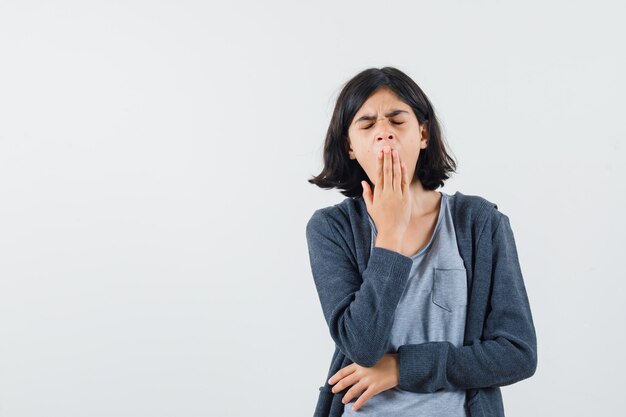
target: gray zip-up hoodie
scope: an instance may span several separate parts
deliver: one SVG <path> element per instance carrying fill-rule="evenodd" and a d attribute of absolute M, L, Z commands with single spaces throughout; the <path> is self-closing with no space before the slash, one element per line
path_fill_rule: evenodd
<path fill-rule="evenodd" d="M 399 389 L 429 394 L 440 390 L 465 389 L 470 417 L 505 416 L 500 387 L 528 378 L 535 373 L 537 365 L 537 347 L 535 330 L 509 218 L 497 209 L 497 205 L 480 196 L 466 195 L 458 191 L 449 198 L 459 251 L 467 272 L 467 315 L 463 346 L 456 346 L 446 341 L 403 345 L 399 347 Z M 339 370 L 353 362 L 365 367 L 373 367 L 387 351 L 395 311 L 408 280 L 412 264 L 411 258 L 385 248 L 375 247 L 370 251 L 371 231 L 364 199 L 347 197 L 339 204 L 315 210 L 307 224 L 306 235 L 312 272 L 325 320 L 336 346 L 324 385 L 320 387 L 314 417 L 340 417 L 345 409 L 341 400 L 350 387 L 334 394 L 327 380 Z"/>

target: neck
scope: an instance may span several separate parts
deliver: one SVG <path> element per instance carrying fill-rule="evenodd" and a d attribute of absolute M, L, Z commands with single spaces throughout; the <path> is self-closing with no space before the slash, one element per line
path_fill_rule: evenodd
<path fill-rule="evenodd" d="M 438 211 L 441 197 L 440 192 L 433 190 L 425 190 L 419 180 L 415 180 L 410 186 L 413 199 L 412 206 L 412 217 L 420 217 L 433 211 Z"/>

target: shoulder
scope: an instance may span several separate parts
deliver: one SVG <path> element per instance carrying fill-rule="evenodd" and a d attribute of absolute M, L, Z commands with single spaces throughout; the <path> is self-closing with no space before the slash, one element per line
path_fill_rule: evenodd
<path fill-rule="evenodd" d="M 344 200 L 336 204 L 316 209 L 312 214 L 307 224 L 307 229 L 314 228 L 323 228 L 331 226 L 336 229 L 341 230 L 351 229 L 353 223 L 358 222 L 366 214 L 366 210 L 364 202 L 361 197 L 353 198 L 347 196 Z"/>
<path fill-rule="evenodd" d="M 483 196 L 479 195 L 467 194 L 458 191 L 450 196 L 450 201 L 455 207 L 455 209 L 461 212 L 467 212 L 480 213 L 484 211 L 497 210 L 497 204 Z"/>
<path fill-rule="evenodd" d="M 491 230 L 495 230 L 503 217 L 507 216 L 499 210 L 498 205 L 490 198 L 483 195 L 467 194 L 458 191 L 450 196 L 449 202 L 455 222 L 460 227 L 471 227 L 479 236 L 482 231 Z"/>

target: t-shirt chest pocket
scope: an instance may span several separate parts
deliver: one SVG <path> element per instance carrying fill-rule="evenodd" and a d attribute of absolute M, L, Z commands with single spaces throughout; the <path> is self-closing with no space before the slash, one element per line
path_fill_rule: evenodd
<path fill-rule="evenodd" d="M 467 306 L 467 277 L 465 268 L 434 268 L 432 294 L 432 302 L 438 306 L 450 312 L 456 311 Z"/>

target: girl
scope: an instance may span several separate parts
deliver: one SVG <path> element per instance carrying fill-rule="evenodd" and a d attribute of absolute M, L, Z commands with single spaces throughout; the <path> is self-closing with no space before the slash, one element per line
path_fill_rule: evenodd
<path fill-rule="evenodd" d="M 425 94 L 411 78 L 396 68 L 366 69 L 347 82 L 338 98 L 325 139 L 323 171 L 308 181 L 325 189 L 338 188 L 346 197 L 340 204 L 315 210 L 306 226 L 306 236 L 312 272 L 323 313 L 336 346 L 325 383 L 321 386 L 314 417 L 365 416 L 505 416 L 500 387 L 533 376 L 537 365 L 536 335 L 509 217 L 498 210 L 497 205 L 480 196 L 436 191 L 457 167 L 446 151 L 435 111 Z"/>

